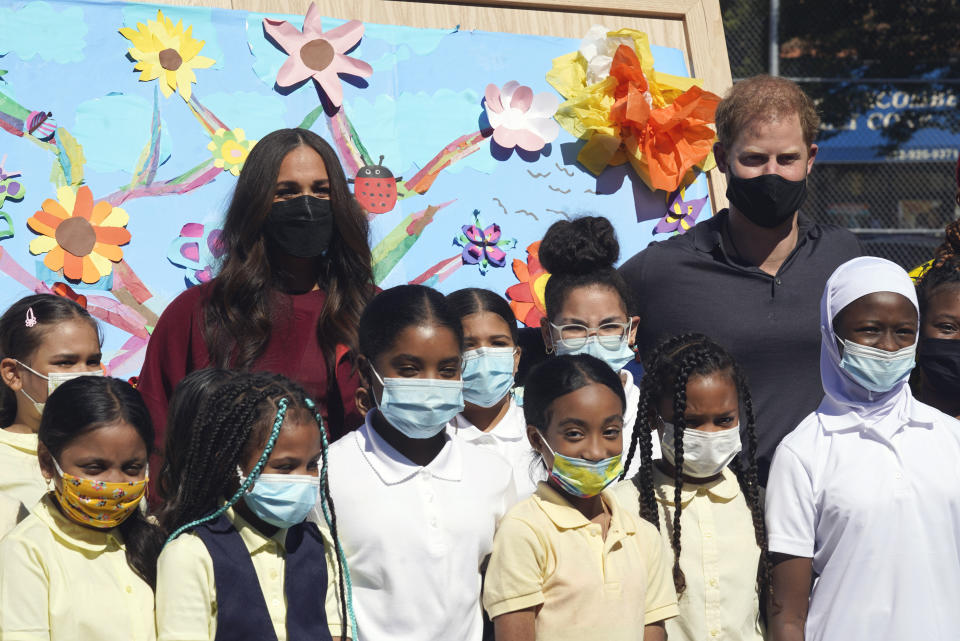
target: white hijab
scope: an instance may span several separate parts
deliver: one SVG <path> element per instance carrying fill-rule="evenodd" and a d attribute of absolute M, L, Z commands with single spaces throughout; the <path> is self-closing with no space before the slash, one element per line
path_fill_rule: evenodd
<path fill-rule="evenodd" d="M 915 413 L 914 401 L 906 380 L 889 391 L 881 393 L 869 391 L 847 374 L 840 366 L 842 356 L 833 326 L 833 319 L 842 309 L 862 296 L 878 292 L 891 292 L 903 295 L 918 309 L 914 284 L 904 270 L 893 262 L 881 258 L 864 256 L 853 259 L 839 266 L 827 281 L 820 307 L 822 340 L 821 345 L 820 368 L 825 397 L 817 411 L 820 419 L 825 427 L 842 427 L 855 423 L 868 426 L 884 423 L 889 419 L 900 426 Z"/>

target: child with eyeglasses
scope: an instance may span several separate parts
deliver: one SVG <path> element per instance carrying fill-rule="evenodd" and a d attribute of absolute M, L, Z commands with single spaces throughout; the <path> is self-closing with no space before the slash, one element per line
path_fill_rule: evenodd
<path fill-rule="evenodd" d="M 562 355 L 588 354 L 600 359 L 618 373 L 624 388 L 626 403 L 623 425 L 623 443 L 631 443 L 640 394 L 631 372 L 623 368 L 635 357 L 633 349 L 639 317 L 634 314 L 633 294 L 614 267 L 621 250 L 610 220 L 597 216 L 586 216 L 570 221 L 557 221 L 547 231 L 539 248 L 539 261 L 552 274 L 545 287 L 546 317 L 540 321 L 547 352 Z M 640 466 L 636 459 L 624 477 L 633 478 Z M 652 438 L 653 458 L 660 458 L 659 444 Z"/>

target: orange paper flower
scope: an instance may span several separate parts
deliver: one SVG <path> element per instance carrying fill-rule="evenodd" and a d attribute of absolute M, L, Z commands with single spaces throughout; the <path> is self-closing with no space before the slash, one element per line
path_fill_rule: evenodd
<path fill-rule="evenodd" d="M 614 93 L 615 102 L 610 112 L 611 120 L 620 127 L 620 136 L 626 146 L 631 163 L 641 176 L 648 175 L 651 188 L 672 192 L 680 187 L 686 174 L 694 167 L 704 162 L 710 154 L 715 134 L 708 125 L 714 122 L 714 114 L 721 97 L 694 86 L 686 90 L 670 104 L 656 109 L 652 109 L 648 83 L 641 66 L 641 62 L 633 49 L 621 44 L 615 53 L 609 74 L 618 81 Z"/>
<path fill-rule="evenodd" d="M 551 275 L 541 266 L 538 257 L 540 241 L 536 241 L 527 247 L 528 259 L 526 263 L 518 259 L 513 259 L 513 271 L 520 282 L 508 288 L 505 293 L 510 299 L 510 306 L 518 320 L 528 327 L 539 327 L 540 319 L 546 316 L 544 293 L 546 284 Z"/>
<path fill-rule="evenodd" d="M 125 227 L 129 218 L 125 211 L 105 201 L 94 202 L 90 187 L 82 186 L 75 193 L 69 185 L 57 189 L 57 200 L 47 199 L 42 203 L 42 208 L 27 220 L 28 227 L 41 235 L 30 242 L 30 251 L 35 255 L 46 253 L 43 264 L 54 272 L 61 270 L 67 279 L 89 283 L 95 283 L 112 272 L 112 262 L 122 261 L 123 253 L 119 246 L 131 241 L 131 233 Z"/>

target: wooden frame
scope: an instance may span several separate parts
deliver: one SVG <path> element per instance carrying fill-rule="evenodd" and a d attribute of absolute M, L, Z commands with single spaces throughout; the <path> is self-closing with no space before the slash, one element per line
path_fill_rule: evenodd
<path fill-rule="evenodd" d="M 682 51 L 691 74 L 703 80 L 705 89 L 723 95 L 732 84 L 723 29 L 719 0 L 456 0 L 434 1 L 408 0 L 314 0 L 324 16 L 427 28 L 458 28 L 462 30 L 481 30 L 580 38 L 594 24 L 603 24 L 615 28 L 633 28 L 647 33 L 652 44 L 676 48 Z M 312 0 L 158 0 L 166 4 L 211 6 L 221 8 L 271 13 L 304 14 Z M 726 206 L 726 178 L 717 169 L 708 173 L 709 189 L 714 212 Z"/>

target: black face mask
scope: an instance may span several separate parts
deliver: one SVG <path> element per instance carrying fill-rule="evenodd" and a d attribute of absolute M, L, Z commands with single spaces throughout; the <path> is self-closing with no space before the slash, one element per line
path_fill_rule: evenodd
<path fill-rule="evenodd" d="M 924 338 L 920 337 L 917 352 L 917 361 L 927 383 L 938 393 L 942 395 L 960 395 L 960 340 Z"/>
<path fill-rule="evenodd" d="M 292 256 L 303 258 L 313 258 L 323 255 L 328 249 L 333 230 L 333 215 L 330 201 L 307 195 L 273 203 L 264 232 L 265 236 L 283 252 Z"/>
<path fill-rule="evenodd" d="M 799 208 L 806 198 L 807 179 L 799 181 L 790 181 L 776 174 L 767 174 L 747 179 L 737 177 L 731 171 L 728 175 L 729 180 L 726 195 L 731 204 L 749 220 L 760 227 L 775 228 L 787 221 Z"/>

